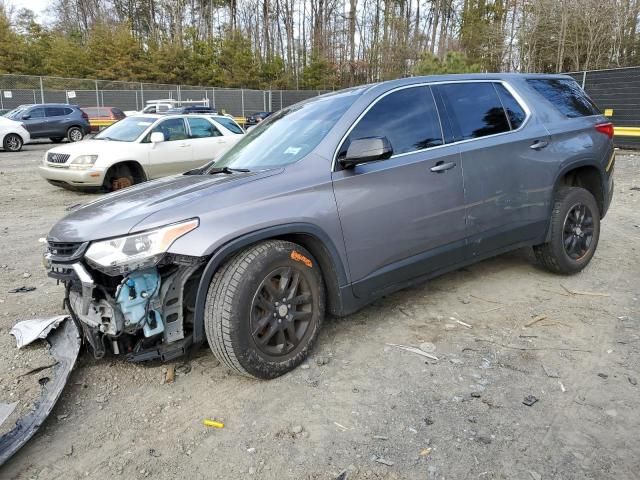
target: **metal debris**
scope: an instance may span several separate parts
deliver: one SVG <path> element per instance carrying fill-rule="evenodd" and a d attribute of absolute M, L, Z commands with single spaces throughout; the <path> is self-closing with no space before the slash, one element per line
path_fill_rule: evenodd
<path fill-rule="evenodd" d="M 436 356 L 423 351 L 420 349 L 415 347 L 397 344 L 393 344 L 387 343 L 386 345 L 399 349 L 407 351 L 436 361 L 440 360 Z"/>

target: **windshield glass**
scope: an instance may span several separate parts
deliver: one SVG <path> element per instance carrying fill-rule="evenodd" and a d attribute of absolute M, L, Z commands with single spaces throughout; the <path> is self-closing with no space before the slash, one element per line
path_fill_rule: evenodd
<path fill-rule="evenodd" d="M 156 122 L 157 119 L 153 117 L 137 116 L 133 116 L 121 120 L 105 129 L 94 137 L 96 140 L 108 140 L 128 142 L 134 141 L 149 127 Z"/>
<path fill-rule="evenodd" d="M 288 107 L 272 115 L 249 132 L 233 147 L 221 157 L 208 170 L 225 167 L 240 169 L 258 170 L 288 165 L 301 159 L 316 147 L 346 110 L 350 107 L 362 92 L 362 89 L 354 89 L 320 97 L 309 102 Z"/>
<path fill-rule="evenodd" d="M 6 113 L 4 116 L 10 118 L 15 118 L 19 117 L 26 108 L 22 106 L 20 106 Z"/>

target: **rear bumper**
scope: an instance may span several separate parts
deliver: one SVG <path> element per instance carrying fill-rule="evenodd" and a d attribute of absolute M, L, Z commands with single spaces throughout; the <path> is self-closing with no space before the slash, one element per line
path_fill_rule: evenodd
<path fill-rule="evenodd" d="M 105 171 L 93 168 L 86 170 L 73 170 L 68 168 L 58 167 L 53 167 L 46 165 L 38 166 L 40 175 L 45 179 L 54 183 L 65 183 L 73 186 L 82 187 L 98 187 L 102 186 L 104 179 Z"/>

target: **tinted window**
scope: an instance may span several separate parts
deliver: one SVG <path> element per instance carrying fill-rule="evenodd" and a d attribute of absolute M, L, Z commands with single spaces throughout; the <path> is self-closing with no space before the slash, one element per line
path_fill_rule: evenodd
<path fill-rule="evenodd" d="M 188 121 L 191 133 L 191 138 L 205 138 L 210 137 L 221 136 L 221 133 L 208 121 L 202 118 L 188 118 L 187 121 Z"/>
<path fill-rule="evenodd" d="M 170 141 L 183 140 L 188 138 L 185 126 L 184 120 L 181 118 L 176 118 L 172 119 L 169 119 L 162 122 L 152 129 L 151 133 L 160 132 L 164 134 L 165 141 Z"/>
<path fill-rule="evenodd" d="M 402 89 L 389 94 L 373 105 L 351 132 L 341 147 L 339 154 L 339 158 L 345 155 L 352 140 L 371 137 L 386 136 L 392 145 L 394 155 L 415 151 L 443 144 L 442 133 L 434 100 L 429 87 L 422 86 Z"/>
<path fill-rule="evenodd" d="M 31 118 L 44 118 L 45 116 L 45 109 L 43 108 L 35 108 L 25 113 L 31 116 Z"/>
<path fill-rule="evenodd" d="M 457 127 L 457 139 L 471 139 L 509 131 L 510 129 L 508 121 L 492 82 L 478 83 L 463 83 L 443 85 L 438 87 L 447 103 L 449 113 Z"/>
<path fill-rule="evenodd" d="M 63 107 L 46 107 L 46 116 L 48 117 L 63 116 L 65 115 L 65 110 L 67 110 L 71 111 L 70 109 L 66 109 Z"/>
<path fill-rule="evenodd" d="M 73 113 L 73 110 L 69 108 L 65 108 L 64 111 L 64 115 L 69 115 Z"/>
<path fill-rule="evenodd" d="M 574 80 L 568 79 L 530 79 L 526 81 L 548 100 L 561 112 L 566 116 L 571 118 L 585 116 L 597 115 L 601 114 L 598 108 Z"/>
<path fill-rule="evenodd" d="M 233 133 L 238 134 L 244 134 L 243 130 L 231 119 L 227 117 L 221 117 L 217 116 L 212 118 L 217 122 Z"/>
<path fill-rule="evenodd" d="M 506 112 L 512 129 L 516 129 L 520 127 L 524 121 L 526 114 L 524 110 L 508 90 L 501 83 L 495 83 L 494 85 L 499 96 L 501 102 Z"/>

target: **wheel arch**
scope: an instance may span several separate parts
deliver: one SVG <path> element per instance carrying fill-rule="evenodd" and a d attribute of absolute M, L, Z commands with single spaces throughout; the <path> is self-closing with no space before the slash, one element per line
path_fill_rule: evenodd
<path fill-rule="evenodd" d="M 584 188 L 589 191 L 593 195 L 600 210 L 601 218 L 604 217 L 605 195 L 606 190 L 605 183 L 605 176 L 602 171 L 602 167 L 594 161 L 587 160 L 583 160 L 566 165 L 560 169 L 555 179 L 549 209 L 549 224 L 544 239 L 545 243 L 550 240 L 551 230 L 551 216 L 553 209 L 556 196 L 559 189 L 564 186 L 576 186 Z"/>
<path fill-rule="evenodd" d="M 345 267 L 342 262 L 335 246 L 327 234 L 321 229 L 315 225 L 303 223 L 295 223 L 270 227 L 243 235 L 228 242 L 214 252 L 209 259 L 201 276 L 197 287 L 193 339 L 194 343 L 198 344 L 204 342 L 204 313 L 206 298 L 211 280 L 218 269 L 224 262 L 243 249 L 249 246 L 263 241 L 276 239 L 289 241 L 298 244 L 310 252 L 319 264 L 327 293 L 327 302 L 328 310 L 331 314 L 340 315 L 344 310 L 344 303 L 342 287 L 348 283 Z"/>
<path fill-rule="evenodd" d="M 105 179 L 107 179 L 109 174 L 113 171 L 121 167 L 125 166 L 129 168 L 134 177 L 135 184 L 136 183 L 147 181 L 147 176 L 145 170 L 139 162 L 135 160 L 121 160 L 123 161 L 118 161 L 109 166 L 109 167 L 105 173 Z"/>

